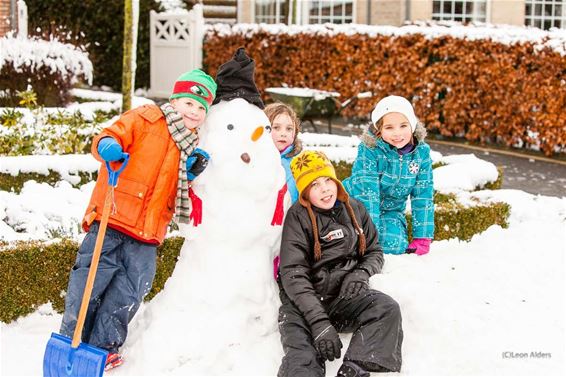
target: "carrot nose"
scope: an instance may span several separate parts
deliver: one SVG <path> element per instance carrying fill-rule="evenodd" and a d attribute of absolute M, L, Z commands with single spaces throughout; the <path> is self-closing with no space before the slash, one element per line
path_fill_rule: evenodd
<path fill-rule="evenodd" d="M 256 128 L 252 134 L 251 139 L 251 140 L 255 142 L 256 141 L 261 137 L 264 131 L 264 127 L 260 126 Z"/>

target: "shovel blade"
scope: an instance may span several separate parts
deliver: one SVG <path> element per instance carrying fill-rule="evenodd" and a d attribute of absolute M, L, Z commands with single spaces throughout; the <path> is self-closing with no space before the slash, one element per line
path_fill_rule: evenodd
<path fill-rule="evenodd" d="M 51 337 L 47 344 L 44 356 L 43 365 L 43 375 L 46 377 L 74 377 L 85 376 L 92 377 L 100 377 L 103 375 L 108 351 L 95 347 L 85 343 L 80 343 L 77 348 L 72 348 L 71 343 L 71 339 L 56 333 L 52 333 Z"/>

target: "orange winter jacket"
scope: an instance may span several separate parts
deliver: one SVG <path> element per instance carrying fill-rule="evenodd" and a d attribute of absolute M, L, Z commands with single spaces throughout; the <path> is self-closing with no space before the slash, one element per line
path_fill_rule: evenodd
<path fill-rule="evenodd" d="M 97 151 L 98 143 L 101 138 L 109 136 L 114 138 L 130 156 L 129 163 L 119 177 L 114 194 L 116 212 L 110 215 L 108 226 L 121 231 L 141 241 L 156 244 L 163 242 L 167 228 L 174 214 L 180 158 L 180 152 L 169 133 L 164 115 L 157 105 L 145 105 L 124 113 L 112 126 L 106 128 L 94 138 L 91 151 L 96 159 L 103 162 Z M 108 174 L 104 162 L 99 171 L 98 178 L 82 223 L 83 229 L 87 231 L 94 220 L 101 220 L 105 197 L 108 186 Z M 113 170 L 120 168 L 120 162 L 111 164 Z"/>

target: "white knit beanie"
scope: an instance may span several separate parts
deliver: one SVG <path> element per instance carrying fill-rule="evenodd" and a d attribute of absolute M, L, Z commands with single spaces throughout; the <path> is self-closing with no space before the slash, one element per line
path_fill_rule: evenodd
<path fill-rule="evenodd" d="M 372 112 L 371 117 L 372 123 L 375 124 L 384 116 L 389 113 L 393 113 L 394 112 L 403 114 L 407 119 L 411 127 L 412 132 L 414 132 L 416 128 L 417 124 L 417 120 L 412 104 L 408 100 L 403 97 L 397 96 L 389 96 L 380 100 L 377 104 L 375 108 Z"/>

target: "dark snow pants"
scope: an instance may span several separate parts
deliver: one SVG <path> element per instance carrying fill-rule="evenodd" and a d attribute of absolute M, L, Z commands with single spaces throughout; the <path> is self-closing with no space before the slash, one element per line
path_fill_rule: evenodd
<path fill-rule="evenodd" d="M 403 337 L 401 313 L 398 303 L 386 294 L 375 290 L 368 290 L 358 296 L 349 300 L 336 299 L 326 305 L 328 316 L 338 332 L 353 332 L 350 344 L 344 355 L 343 360 L 350 360 L 355 362 L 366 370 L 372 372 L 400 371 L 402 361 L 401 348 Z M 283 348 L 285 353 L 277 377 L 309 377 L 325 375 L 325 365 L 314 346 L 310 327 L 297 307 L 293 304 L 284 291 L 280 289 L 280 296 L 282 303 L 279 312 L 279 327 Z"/>
<path fill-rule="evenodd" d="M 124 344 L 127 335 L 128 324 L 136 313 L 144 297 L 151 289 L 156 269 L 156 245 L 141 242 L 123 233 L 108 227 L 106 231 L 98 268 L 87 313 L 82 335 L 82 341 L 107 350 L 111 352 L 118 352 L 118 348 Z M 99 223 L 95 221 L 85 237 L 79 249 L 75 263 L 71 271 L 66 297 L 65 310 L 60 331 L 62 335 L 72 338 L 75 328 L 85 286 L 98 233 Z"/>

